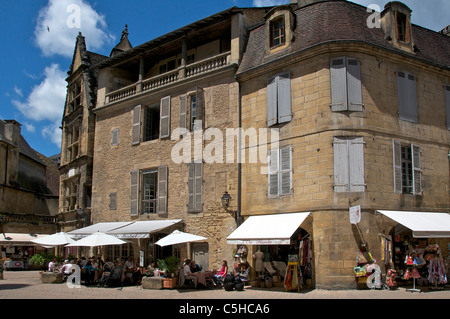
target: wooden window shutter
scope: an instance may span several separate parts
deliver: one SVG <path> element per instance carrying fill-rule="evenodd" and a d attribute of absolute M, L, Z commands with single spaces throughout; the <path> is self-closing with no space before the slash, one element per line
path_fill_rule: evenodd
<path fill-rule="evenodd" d="M 115 192 L 109 194 L 110 200 L 109 209 L 112 210 L 116 210 L 117 208 L 117 202 L 116 204 L 117 198 L 117 193 Z"/>
<path fill-rule="evenodd" d="M 279 195 L 285 195 L 290 194 L 292 189 L 292 150 L 291 146 L 280 149 L 280 153 L 279 157 L 280 161 L 280 173 L 279 171 L 280 179 L 280 188 Z"/>
<path fill-rule="evenodd" d="M 157 212 L 160 216 L 161 215 L 167 214 L 167 205 L 168 177 L 168 167 L 166 166 L 161 166 L 159 167 L 158 168 L 158 180 L 157 199 L 158 197 L 157 204 Z"/>
<path fill-rule="evenodd" d="M 194 192 L 195 196 L 194 201 L 194 210 L 197 212 L 201 212 L 203 209 L 203 163 L 194 163 L 195 169 L 194 168 L 195 183 Z"/>
<path fill-rule="evenodd" d="M 117 128 L 112 130 L 112 134 L 111 145 L 118 145 L 118 141 L 119 129 Z"/>
<path fill-rule="evenodd" d="M 417 99 L 416 80 L 415 76 L 406 72 L 401 71 L 397 73 L 397 77 L 399 108 L 399 119 L 407 121 L 417 123 Z"/>
<path fill-rule="evenodd" d="M 414 195 L 421 195 L 422 193 L 422 175 L 421 164 L 420 151 L 420 147 L 415 145 L 411 145 L 412 158 L 413 174 L 413 191 Z"/>
<path fill-rule="evenodd" d="M 361 70 L 359 61 L 351 58 L 347 58 L 347 73 L 348 107 L 348 111 L 363 111 L 362 89 L 361 80 Z"/>
<path fill-rule="evenodd" d="M 352 138 L 349 142 L 349 170 L 350 192 L 365 192 L 364 164 L 364 142 L 362 136 L 357 138 Z"/>
<path fill-rule="evenodd" d="M 193 162 L 188 164 L 188 212 L 201 212 L 203 209 L 203 163 L 197 163 Z"/>
<path fill-rule="evenodd" d="M 347 101 L 347 81 L 346 60 L 345 56 L 340 58 L 334 59 L 331 60 L 330 72 L 331 78 L 331 108 L 333 112 L 346 111 L 348 110 Z"/>
<path fill-rule="evenodd" d="M 198 128 L 196 123 L 196 129 L 201 129 L 205 128 L 205 105 L 204 90 L 201 88 L 197 87 L 196 92 L 196 101 L 197 105 L 196 106 L 196 121 L 202 121 L 202 126 Z"/>
<path fill-rule="evenodd" d="M 291 99 L 291 82 L 290 75 L 291 74 L 288 73 L 277 76 L 277 93 L 278 111 L 277 109 L 278 115 L 278 124 L 290 122 L 292 118 Z"/>
<path fill-rule="evenodd" d="M 160 138 L 165 138 L 170 137 L 170 96 L 169 96 L 162 98 L 160 104 Z"/>
<path fill-rule="evenodd" d="M 179 128 L 182 129 L 187 129 L 187 95 L 184 95 L 180 96 L 180 103 L 179 122 Z"/>
<path fill-rule="evenodd" d="M 140 175 L 139 170 L 134 170 L 130 172 L 130 216 L 138 216 L 139 214 L 139 185 Z"/>
<path fill-rule="evenodd" d="M 194 163 L 188 163 L 188 211 L 190 212 L 194 211 L 195 203 L 194 205 L 195 199 L 194 189 L 195 183 L 195 174 L 194 172 L 195 168 Z"/>
<path fill-rule="evenodd" d="M 279 180 L 278 176 L 279 168 L 279 149 L 273 149 L 269 151 L 268 168 L 268 195 L 271 196 L 277 196 L 279 195 L 278 190 L 279 192 Z"/>
<path fill-rule="evenodd" d="M 333 142 L 334 156 L 334 188 L 335 192 L 345 192 L 349 191 L 349 177 L 350 179 L 349 170 L 349 163 L 348 144 L 348 140 L 343 137 L 335 137 Z"/>
<path fill-rule="evenodd" d="M 414 123 L 417 123 L 418 119 L 418 108 L 417 95 L 416 78 L 413 74 L 408 74 L 407 78 L 408 96 L 408 112 L 407 110 L 409 121 L 410 121 Z"/>
<path fill-rule="evenodd" d="M 402 184 L 402 175 L 401 154 L 401 144 L 399 141 L 393 140 L 393 158 L 394 180 L 394 192 L 400 194 L 401 194 L 403 189 Z"/>
<path fill-rule="evenodd" d="M 450 86 L 446 86 L 445 89 L 446 108 L 447 128 L 449 131 L 450 129 Z"/>
<path fill-rule="evenodd" d="M 141 105 L 137 105 L 133 110 L 133 114 L 132 131 L 132 145 L 136 145 L 140 143 L 141 125 Z"/>
<path fill-rule="evenodd" d="M 277 124 L 278 119 L 277 108 L 277 83 L 276 78 L 272 78 L 274 79 L 269 80 L 267 87 L 267 126 L 269 127 L 274 125 Z"/>

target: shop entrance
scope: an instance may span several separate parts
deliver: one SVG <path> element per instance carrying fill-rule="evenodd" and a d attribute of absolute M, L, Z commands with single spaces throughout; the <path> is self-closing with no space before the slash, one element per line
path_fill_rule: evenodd
<path fill-rule="evenodd" d="M 411 291 L 442 289 L 448 284 L 450 249 L 449 239 L 443 238 L 415 238 L 412 231 L 401 224 L 397 224 L 390 232 L 390 236 L 391 244 L 385 238 L 386 245 L 381 245 L 385 250 L 382 254 L 382 258 L 385 262 L 386 267 L 395 269 L 396 273 L 396 281 L 399 286 L 409 286 L 413 287 Z M 387 251 L 386 247 L 390 245 L 392 246 L 392 251 Z"/>
<path fill-rule="evenodd" d="M 261 244 L 247 245 L 238 245 L 233 255 L 235 259 L 234 268 L 234 273 L 251 282 L 252 286 L 265 288 L 278 287 L 293 287 L 288 290 L 298 290 L 312 287 L 312 243 L 310 234 L 301 228 L 298 228 L 291 237 L 290 244 L 265 244 L 261 240 Z"/>

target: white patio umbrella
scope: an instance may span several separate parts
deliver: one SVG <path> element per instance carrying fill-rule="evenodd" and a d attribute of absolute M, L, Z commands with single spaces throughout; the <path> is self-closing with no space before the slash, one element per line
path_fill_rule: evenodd
<path fill-rule="evenodd" d="M 75 243 L 76 242 L 71 236 L 64 232 L 61 232 L 43 237 L 37 239 L 31 240 L 34 243 L 41 245 L 45 247 L 49 247 L 60 246 L 68 244 Z"/>
<path fill-rule="evenodd" d="M 114 236 L 100 232 L 96 232 L 73 243 L 66 246 L 67 247 L 93 247 L 113 245 L 121 245 L 126 243 L 126 241 L 124 241 Z"/>
<path fill-rule="evenodd" d="M 175 231 L 156 242 L 156 244 L 163 247 L 166 246 L 178 244 L 183 243 L 193 242 L 207 240 L 207 238 L 205 237 L 195 235 L 188 233 L 186 233 L 176 230 Z"/>

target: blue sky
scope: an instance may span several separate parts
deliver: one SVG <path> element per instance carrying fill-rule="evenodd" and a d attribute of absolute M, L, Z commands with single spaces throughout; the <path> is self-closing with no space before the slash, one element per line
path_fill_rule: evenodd
<path fill-rule="evenodd" d="M 135 0 L 17 0 L 13 1 L 3 1 L 0 16 L 0 27 L 2 31 L 0 68 L 3 72 L 0 81 L 0 119 L 14 119 L 22 124 L 22 134 L 33 148 L 48 157 L 60 152 L 61 118 L 65 100 L 65 79 L 71 63 L 76 36 L 81 31 L 86 38 L 88 50 L 107 55 L 118 41 L 125 24 L 129 27 L 129 38 L 133 46 L 136 46 L 193 22 L 234 6 L 243 7 L 266 6 L 288 3 L 288 0 Z M 438 32 L 450 23 L 450 0 L 403 0 L 413 10 L 412 17 L 413 23 Z M 363 5 L 377 4 L 382 9 L 389 0 L 352 0 Z M 80 11 L 80 19 L 76 20 L 78 7 Z"/>

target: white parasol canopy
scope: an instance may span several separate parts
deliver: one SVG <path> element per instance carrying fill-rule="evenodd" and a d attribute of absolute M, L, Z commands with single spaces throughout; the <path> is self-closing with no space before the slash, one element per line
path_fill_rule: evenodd
<path fill-rule="evenodd" d="M 76 242 L 71 236 L 64 232 L 61 232 L 39 238 L 32 240 L 30 240 L 34 243 L 47 247 L 62 246 L 62 245 L 71 244 Z"/>
<path fill-rule="evenodd" d="M 73 243 L 66 246 L 67 247 L 93 247 L 113 245 L 118 245 L 125 244 L 126 242 L 114 236 L 100 232 L 96 232 Z"/>
<path fill-rule="evenodd" d="M 190 242 L 203 241 L 208 239 L 205 237 L 195 235 L 188 233 L 186 233 L 176 230 L 175 231 L 156 242 L 156 244 L 163 247 L 166 246 Z"/>

